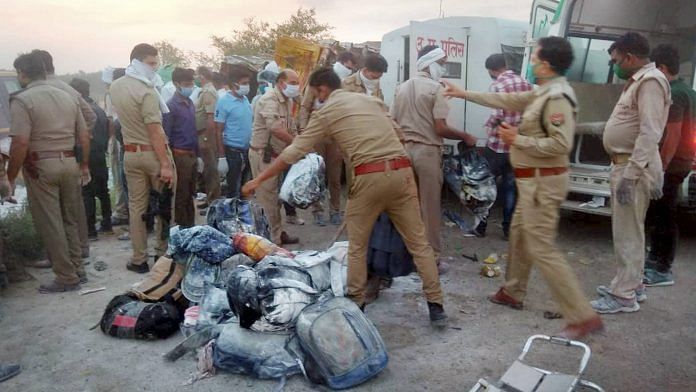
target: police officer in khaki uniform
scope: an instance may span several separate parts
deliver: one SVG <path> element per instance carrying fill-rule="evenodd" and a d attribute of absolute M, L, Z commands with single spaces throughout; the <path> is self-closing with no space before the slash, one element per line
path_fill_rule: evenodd
<path fill-rule="evenodd" d="M 218 94 L 212 82 L 213 76 L 213 72 L 207 67 L 202 67 L 197 68 L 197 77 L 202 87 L 202 90 L 199 96 L 196 108 L 196 126 L 198 133 L 198 142 L 199 154 L 203 162 L 203 177 L 207 200 L 205 207 L 221 196 L 221 191 L 220 176 L 218 172 L 218 147 L 214 116 Z M 201 215 L 205 212 L 201 210 Z"/>
<path fill-rule="evenodd" d="M 324 158 L 326 166 L 326 175 L 329 189 L 330 213 L 330 223 L 336 225 L 341 224 L 341 177 L 344 157 L 337 145 L 330 140 L 326 140 L 317 144 L 316 151 Z M 379 81 L 383 73 L 387 72 L 387 61 L 381 56 L 374 53 L 366 57 L 364 67 L 359 71 L 343 79 L 341 88 L 347 91 L 365 94 L 384 100 Z M 303 98 L 299 116 L 300 132 L 306 127 L 312 111 L 321 106 L 312 90 L 308 88 Z M 320 202 L 312 206 L 316 222 L 323 225 L 323 219 L 324 207 Z M 347 172 L 347 184 L 351 182 L 352 173 Z M 350 163 L 346 161 L 346 167 L 350 167 Z"/>
<path fill-rule="evenodd" d="M 458 97 L 489 107 L 523 112 L 519 129 L 503 122 L 498 129 L 503 141 L 511 146 L 510 157 L 515 173 L 518 199 L 511 225 L 509 251 L 510 259 L 507 266 L 505 284 L 490 300 L 495 303 L 521 309 L 526 294 L 529 275 L 533 264 L 539 268 L 560 308 L 561 313 L 568 324 L 562 333 L 567 338 L 575 339 L 602 328 L 602 321 L 593 310 L 581 289 L 578 281 L 563 255 L 555 246 L 560 207 L 566 196 L 568 187 L 568 155 L 572 147 L 575 129 L 576 101 L 574 92 L 563 76 L 573 61 L 572 47 L 565 39 L 557 37 L 541 38 L 530 62 L 536 80 L 540 87 L 534 91 L 515 93 L 479 93 L 463 91 L 449 84 L 445 92 L 445 96 Z"/>
<path fill-rule="evenodd" d="M 442 306 L 443 296 L 433 252 L 426 239 L 421 217 L 418 212 L 418 198 L 413 171 L 393 124 L 387 114 L 386 107 L 377 99 L 363 95 L 340 90 L 340 78 L 330 69 L 326 68 L 314 72 L 310 78 L 309 84 L 325 104 L 313 114 L 305 131 L 288 146 L 273 163 L 243 187 L 242 193 L 247 196 L 263 186 L 265 180 L 273 180 L 277 175 L 311 151 L 318 142 L 331 137 L 351 161 L 355 178 L 350 190 L 346 215 L 346 221 L 349 239 L 348 264 L 348 294 L 360 307 L 364 306 L 367 277 L 367 248 L 373 225 L 380 213 L 386 212 L 401 235 L 417 267 L 429 308 L 431 321 L 436 325 L 444 325 L 447 317 Z"/>
<path fill-rule="evenodd" d="M 288 69 L 280 72 L 275 88 L 262 96 L 258 101 L 254 113 L 252 136 L 250 143 L 249 160 L 253 177 L 257 176 L 275 161 L 279 154 L 293 141 L 295 125 L 293 119 L 293 99 L 299 97 L 299 79 L 297 73 Z M 299 238 L 289 236 L 282 228 L 279 198 L 279 178 L 275 176 L 260 187 L 257 193 L 257 199 L 263 209 L 269 221 L 272 241 L 278 245 L 299 243 Z"/>
<path fill-rule="evenodd" d="M 135 46 L 131 54 L 131 63 L 126 70 L 126 75 L 113 83 L 110 90 L 113 104 L 121 124 L 124 143 L 124 168 L 128 186 L 130 235 L 134 252 L 126 269 L 139 273 L 148 273 L 147 230 L 143 216 L 148 208 L 151 189 L 161 193 L 165 185 L 175 190 L 176 178 L 173 161 L 162 125 L 162 114 L 169 111 L 166 104 L 154 87 L 155 72 L 158 62 L 158 50 L 152 46 L 147 44 L 140 44 Z M 157 238 L 156 252 L 159 256 L 166 251 L 165 230 L 161 217 L 157 216 L 155 220 L 155 234 Z"/>
<path fill-rule="evenodd" d="M 441 191 L 443 183 L 442 152 L 443 138 L 463 140 L 470 145 L 476 145 L 476 139 L 467 133 L 454 129 L 448 125 L 446 120 L 449 113 L 449 104 L 442 94 L 443 88 L 438 81 L 444 74 L 444 65 L 448 58 L 439 46 L 429 45 L 421 49 L 417 66 L 418 74 L 399 86 L 391 109 L 394 120 L 398 122 L 405 135 L 405 147 L 411 161 L 417 178 L 421 210 L 429 241 L 438 259 L 442 251 L 441 240 Z M 442 274 L 446 269 L 446 264 L 438 262 Z"/>
<path fill-rule="evenodd" d="M 79 189 L 81 172 L 83 182 L 88 181 L 89 139 L 88 129 L 80 112 L 78 100 L 69 94 L 50 85 L 45 81 L 46 73 L 41 57 L 33 53 L 19 56 L 14 63 L 20 83 L 24 88 L 12 95 L 10 104 L 12 145 L 10 151 L 10 160 L 7 172 L 10 187 L 14 193 L 15 183 L 19 171 L 23 166 L 23 177 L 26 182 L 30 209 L 38 232 L 42 239 L 56 277 L 52 283 L 40 285 L 39 292 L 46 293 L 70 291 L 79 289 L 80 275 L 84 276 L 78 232 L 77 216 L 74 212 L 82 204 Z M 80 170 L 75 158 L 76 136 L 80 139 L 83 156 Z"/>
<path fill-rule="evenodd" d="M 616 76 L 628 81 L 605 127 L 603 141 L 605 149 L 612 159 L 611 183 L 612 193 L 612 225 L 614 250 L 618 272 L 608 287 L 600 285 L 597 289 L 600 298 L 592 302 L 593 308 L 600 313 L 634 312 L 640 309 L 638 301 L 644 299 L 643 274 L 645 242 L 644 224 L 650 199 L 658 199 L 662 196 L 663 170 L 658 146 L 667 121 L 671 102 L 669 82 L 661 71 L 649 59 L 649 45 L 646 38 L 636 33 L 628 33 L 617 40 L 609 49 Z"/>
<path fill-rule="evenodd" d="M 78 100 L 81 112 L 84 118 L 88 129 L 91 130 L 96 125 L 97 119 L 96 113 L 92 110 L 90 105 L 82 97 L 77 91 L 65 82 L 59 79 L 55 75 L 55 69 L 53 63 L 53 59 L 49 52 L 42 50 L 35 50 L 31 52 L 37 55 L 43 60 L 46 71 L 46 82 L 50 85 L 66 92 Z M 77 209 L 81 249 L 83 259 L 89 256 L 88 228 L 86 211 L 84 205 L 80 205 Z M 77 190 L 82 193 L 81 187 Z"/>

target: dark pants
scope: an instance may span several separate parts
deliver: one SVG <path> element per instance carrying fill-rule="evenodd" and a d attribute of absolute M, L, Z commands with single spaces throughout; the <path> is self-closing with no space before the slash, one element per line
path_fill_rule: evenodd
<path fill-rule="evenodd" d="M 82 192 L 86 214 L 88 231 L 91 234 L 96 234 L 96 199 L 99 199 L 101 208 L 102 224 L 103 228 L 111 228 L 111 214 L 112 214 L 110 197 L 108 189 L 108 172 L 105 159 L 93 159 L 90 163 L 90 171 L 91 179 L 90 183 L 83 187 Z"/>
<path fill-rule="evenodd" d="M 229 198 L 239 198 L 242 185 L 251 179 L 251 173 L 248 155 L 248 150 L 241 149 L 225 146 L 224 149 L 226 159 L 228 166 L 228 170 L 226 178 L 227 182 L 227 192 L 226 196 Z"/>
<path fill-rule="evenodd" d="M 677 214 L 678 190 L 684 180 L 690 172 L 692 167 L 691 161 L 681 160 L 675 158 L 668 167 L 664 175 L 663 196 L 658 200 L 651 201 L 647 216 L 648 223 L 652 228 L 650 239 L 650 252 L 648 257 L 649 261 L 656 270 L 663 273 L 670 271 L 676 252 L 678 235 Z"/>
<path fill-rule="evenodd" d="M 297 216 L 296 208 L 288 203 L 284 201 L 283 202 L 282 201 L 286 216 Z M 280 178 L 279 188 L 279 190 L 282 185 L 289 171 L 289 169 L 284 172 Z"/>
<path fill-rule="evenodd" d="M 488 162 L 492 173 L 496 178 L 501 177 L 501 181 L 498 187 L 497 194 L 499 199 L 502 198 L 503 210 L 503 219 L 502 226 L 505 233 L 509 232 L 510 225 L 515 208 L 516 200 L 516 190 L 514 172 L 510 164 L 509 153 L 499 153 L 495 152 L 489 148 L 485 148 L 484 152 L 484 156 Z M 477 229 L 484 234 L 488 224 L 484 221 Z"/>
<path fill-rule="evenodd" d="M 194 198 L 196 179 L 196 164 L 197 160 L 194 155 L 180 154 L 174 154 L 173 156 L 176 169 L 176 187 L 174 213 L 175 211 L 174 221 L 183 228 L 195 226 L 195 219 Z"/>

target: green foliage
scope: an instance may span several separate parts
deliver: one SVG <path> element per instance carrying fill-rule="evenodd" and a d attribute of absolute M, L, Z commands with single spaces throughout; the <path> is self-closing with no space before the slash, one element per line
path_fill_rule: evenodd
<path fill-rule="evenodd" d="M 168 64 L 173 65 L 179 67 L 189 67 L 190 63 L 191 63 L 185 52 L 180 49 L 176 47 L 167 40 L 163 40 L 154 43 L 153 46 L 157 48 L 159 55 L 161 64 Z"/>
<path fill-rule="evenodd" d="M 9 259 L 24 261 L 31 261 L 40 259 L 44 257 L 44 247 L 40 237 L 37 233 L 30 213 L 28 207 L 24 206 L 23 208 L 12 211 L 0 218 L 0 236 L 4 236 L 5 251 L 5 256 Z"/>
<path fill-rule="evenodd" d="M 319 23 L 316 18 L 316 12 L 314 8 L 306 9 L 300 7 L 289 19 L 271 27 L 270 23 L 252 18 L 244 19 L 245 26 L 240 30 L 234 30 L 232 38 L 228 38 L 221 36 L 212 36 L 212 45 L 223 55 L 248 55 L 269 56 L 273 54 L 277 39 L 282 36 L 288 36 L 299 39 L 315 42 L 329 38 L 333 27 L 328 24 Z"/>

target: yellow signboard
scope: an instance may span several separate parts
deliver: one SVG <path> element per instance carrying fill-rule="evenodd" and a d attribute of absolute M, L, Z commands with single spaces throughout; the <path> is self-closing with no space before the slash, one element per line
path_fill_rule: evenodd
<path fill-rule="evenodd" d="M 285 36 L 279 38 L 276 45 L 275 60 L 278 65 L 281 69 L 288 68 L 292 69 L 299 74 L 301 91 L 306 86 L 309 76 L 316 66 L 321 54 L 321 47 L 317 44 Z"/>

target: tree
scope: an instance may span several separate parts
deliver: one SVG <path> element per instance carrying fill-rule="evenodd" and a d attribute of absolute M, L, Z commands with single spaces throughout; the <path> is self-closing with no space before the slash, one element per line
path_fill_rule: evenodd
<path fill-rule="evenodd" d="M 180 67 L 188 67 L 191 63 L 185 52 L 180 49 L 176 47 L 167 40 L 163 40 L 155 43 L 152 45 L 158 50 L 160 59 L 162 64 L 169 64 Z"/>
<path fill-rule="evenodd" d="M 274 52 L 277 39 L 282 36 L 287 36 L 313 42 L 317 42 L 323 39 L 330 38 L 330 31 L 334 28 L 328 24 L 319 23 L 316 18 L 316 12 L 314 8 L 306 9 L 300 7 L 289 19 L 271 27 L 270 23 L 252 18 L 244 19 L 244 27 L 240 30 L 234 30 L 231 39 L 221 36 L 212 36 L 212 46 L 219 50 L 221 55 L 249 55 L 270 56 Z"/>

